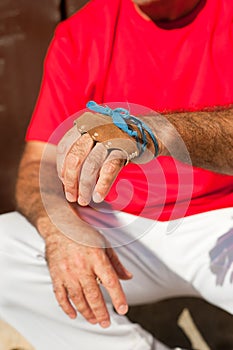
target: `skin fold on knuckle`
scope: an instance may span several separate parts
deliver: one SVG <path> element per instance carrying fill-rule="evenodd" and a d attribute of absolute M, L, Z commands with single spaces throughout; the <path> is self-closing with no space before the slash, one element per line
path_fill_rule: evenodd
<path fill-rule="evenodd" d="M 95 315 L 98 322 L 99 323 L 103 322 L 110 321 L 110 318 L 108 313 L 105 307 L 104 306 L 101 308 L 99 308 L 95 310 Z"/>
<path fill-rule="evenodd" d="M 77 155 L 73 153 L 69 153 L 66 158 L 66 168 L 69 168 L 73 169 L 78 167 L 80 163 L 80 159 Z"/>
<path fill-rule="evenodd" d="M 91 176 L 95 175 L 98 171 L 100 167 L 101 164 L 99 163 L 97 159 L 91 156 L 91 157 L 89 156 L 85 162 L 83 166 L 82 173 L 83 177 L 90 176 Z"/>
<path fill-rule="evenodd" d="M 82 297 L 78 297 L 74 295 L 73 296 L 71 299 L 74 304 L 76 308 L 79 312 L 80 313 L 84 316 L 86 317 L 90 317 L 91 313 L 91 312 L 88 306 L 83 297 L 81 298 Z"/>
<path fill-rule="evenodd" d="M 63 168 L 62 173 L 62 178 L 63 182 L 67 182 L 69 181 L 73 182 L 73 179 L 75 179 L 78 177 L 78 173 L 79 165 L 82 163 L 78 160 L 80 159 L 77 159 L 74 161 L 75 158 L 73 154 L 72 157 L 72 162 L 70 156 L 67 156 L 66 160 L 65 165 Z"/>
<path fill-rule="evenodd" d="M 67 288 L 67 291 L 69 299 L 73 301 L 76 299 L 79 304 L 80 302 L 80 298 L 77 297 L 77 292 L 73 290 L 75 289 L 72 288 Z"/>
<path fill-rule="evenodd" d="M 64 183 L 64 189 L 66 193 L 70 193 L 71 194 L 75 197 L 77 196 L 77 190 L 75 185 L 73 184 L 68 184 Z"/>
<path fill-rule="evenodd" d="M 70 171 L 72 174 L 72 172 L 76 174 L 83 161 L 84 161 L 88 153 L 88 145 L 76 142 L 72 147 L 68 153 L 65 159 L 65 163 L 62 172 L 62 176 L 63 178 L 67 176 L 67 172 Z"/>
<path fill-rule="evenodd" d="M 64 293 L 63 289 L 59 286 L 53 286 L 53 292 L 55 293 L 57 300 L 62 300 L 63 296 L 64 298 Z"/>
<path fill-rule="evenodd" d="M 91 195 L 94 185 L 87 176 L 86 178 L 80 179 L 79 188 L 79 195 L 87 200 L 89 200 L 91 199 Z"/>
<path fill-rule="evenodd" d="M 78 175 L 76 171 L 71 169 L 66 169 L 66 171 L 64 175 L 64 184 L 67 186 L 74 188 L 76 187 L 76 181 L 78 177 Z"/>
<path fill-rule="evenodd" d="M 119 171 L 123 164 L 123 160 L 117 159 L 113 159 L 108 161 L 104 164 L 104 165 L 102 169 L 102 173 L 105 174 L 114 175 Z"/>
<path fill-rule="evenodd" d="M 72 294 L 68 296 L 71 299 L 79 313 L 83 315 L 87 320 L 93 320 L 95 317 L 93 312 L 87 302 L 84 296 L 83 297 L 83 293 L 80 289 L 78 292 L 72 292 Z"/>
<path fill-rule="evenodd" d="M 101 297 L 100 292 L 97 286 L 95 285 L 91 285 L 93 286 L 89 286 L 85 287 L 84 291 L 86 299 L 87 299 L 89 303 L 94 304 L 92 303 L 97 303 L 100 299 Z"/>
<path fill-rule="evenodd" d="M 74 144 L 69 152 L 69 154 L 74 154 L 75 156 L 75 157 L 79 158 L 80 161 L 83 161 L 86 157 L 93 145 L 93 141 L 88 134 L 86 134 L 84 135 L 75 142 L 77 143 Z"/>
<path fill-rule="evenodd" d="M 92 318 L 93 316 L 91 311 L 87 305 L 87 304 L 83 302 L 81 303 L 75 303 L 76 308 L 80 314 L 82 314 L 86 319 L 88 318 Z"/>
<path fill-rule="evenodd" d="M 110 272 L 109 273 L 105 273 L 105 274 L 102 278 L 103 283 L 106 288 L 108 289 L 112 289 L 117 287 L 118 285 L 118 278 L 115 276 Z"/>
<path fill-rule="evenodd" d="M 69 272 L 70 270 L 69 263 L 64 259 L 65 260 L 61 260 L 59 263 L 59 268 L 62 274 L 63 273 L 65 277 Z"/>
<path fill-rule="evenodd" d="M 95 192 L 97 192 L 104 198 L 107 194 L 110 189 L 112 184 L 115 179 L 116 176 L 110 176 L 112 175 L 108 173 L 106 174 L 101 173 L 99 178 L 95 187 Z"/>

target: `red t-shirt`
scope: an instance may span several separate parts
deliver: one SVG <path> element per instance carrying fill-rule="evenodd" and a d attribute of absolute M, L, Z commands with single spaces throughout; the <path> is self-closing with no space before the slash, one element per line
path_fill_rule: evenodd
<path fill-rule="evenodd" d="M 47 141 L 52 133 L 66 118 L 85 107 L 87 101 L 94 100 L 98 103 L 105 103 L 123 101 L 142 105 L 161 113 L 170 110 L 200 110 L 206 107 L 225 106 L 233 103 L 233 2 L 228 0 L 202 0 L 191 14 L 173 24 L 173 28 L 163 28 L 141 16 L 136 10 L 132 0 L 93 0 L 73 16 L 58 26 L 46 58 L 43 80 L 39 98 L 25 139 Z M 198 168 L 193 168 L 176 161 L 170 157 L 160 157 L 142 166 L 130 164 L 123 169 L 112 188 L 107 198 L 114 208 L 154 219 L 167 220 L 215 209 L 233 206 L 233 177 L 219 174 Z"/>

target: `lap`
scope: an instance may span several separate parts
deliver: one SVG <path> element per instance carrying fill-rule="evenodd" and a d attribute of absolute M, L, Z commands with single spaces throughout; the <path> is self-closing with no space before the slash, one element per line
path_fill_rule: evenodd
<path fill-rule="evenodd" d="M 166 266 L 194 287 L 199 294 L 206 300 L 232 314 L 233 306 L 232 286 L 233 278 L 233 208 L 222 209 L 195 215 L 171 222 L 162 224 L 163 228 L 158 228 L 155 235 L 150 234 L 145 236 L 144 240 L 146 245 L 151 247 Z"/>
<path fill-rule="evenodd" d="M 140 350 L 151 349 L 154 340 L 152 336 L 138 325 L 130 323 L 127 318 L 115 314 L 109 302 L 108 305 L 111 318 L 111 327 L 108 329 L 104 329 L 97 325 L 94 326 L 87 323 L 79 314 L 76 320 L 70 320 L 59 307 L 54 296 L 48 269 L 44 257 L 44 242 L 33 227 L 18 213 L 11 213 L 0 217 L 1 236 L 0 243 L 0 262 L 1 276 L 0 301 L 0 317 L 2 317 L 17 329 L 38 349 L 42 348 L 48 350 L 55 347 L 59 350 L 67 349 L 72 350 L 76 347 L 84 348 L 88 350 L 95 348 L 110 349 L 125 349 L 134 348 Z"/>
<path fill-rule="evenodd" d="M 159 223 L 153 224 L 142 219 L 137 219 L 135 224 L 132 216 L 125 214 L 116 214 L 125 230 L 119 229 L 118 242 L 115 248 L 121 260 L 132 273 L 134 277 L 132 281 L 123 282 L 123 286 L 130 304 L 136 304 L 153 302 L 165 298 L 184 295 L 197 296 L 202 295 L 205 299 L 231 313 L 233 306 L 231 270 L 233 238 L 232 209 L 223 209 L 167 223 Z M 112 336 L 124 336 L 124 328 L 128 335 L 124 340 L 125 345 L 135 337 L 145 342 L 141 349 L 146 349 L 148 344 L 152 342 L 151 337 L 138 326 L 130 324 L 125 317 L 119 317 L 111 310 L 112 325 L 108 331 L 91 326 L 80 316 L 74 321 L 68 319 L 59 308 L 53 294 L 52 286 L 44 255 L 44 241 L 26 219 L 18 213 L 11 213 L 0 216 L 0 258 L 1 280 L 0 313 L 5 317 L 28 338 L 27 329 L 33 336 L 32 324 L 48 338 L 48 333 L 44 327 L 52 333 L 50 339 L 52 345 L 57 338 L 62 345 L 64 335 L 68 336 L 72 349 L 73 335 L 74 328 L 76 333 L 81 329 L 85 337 L 79 336 L 79 343 L 86 342 L 86 332 L 94 334 L 104 344 L 106 337 L 102 338 L 104 332 L 112 332 Z M 135 237 L 135 230 L 145 231 L 140 237 Z M 128 243 L 124 244 L 126 231 Z"/>
<path fill-rule="evenodd" d="M 166 265 L 156 252 L 151 250 L 151 246 L 147 242 L 144 236 L 127 244 L 123 244 L 125 240 L 124 233 L 120 227 L 117 232 L 118 240 L 118 246 L 114 248 L 120 259 L 133 275 L 133 279 L 129 281 L 122 281 L 123 287 L 127 296 L 129 304 L 139 304 L 153 302 L 166 298 L 174 296 L 189 295 L 195 295 L 195 290 L 180 276 Z M 4 260 L 11 260 L 7 264 L 6 268 L 8 276 L 16 272 L 19 280 L 23 271 L 27 277 L 24 281 L 30 283 L 32 277 L 40 282 L 44 279 L 51 284 L 48 270 L 45 258 L 45 245 L 43 240 L 32 225 L 19 213 L 15 212 L 0 216 L 0 225 L 2 233 L 0 239 L 0 254 L 5 256 Z M 130 234 L 135 231 L 133 226 L 131 225 L 126 228 L 129 232 L 128 238 L 130 241 Z M 122 224 L 125 218 L 120 218 Z M 149 237 L 154 232 L 148 232 Z M 108 302 L 108 296 L 106 293 L 105 297 Z M 145 227 L 144 222 L 140 223 Z M 138 228 L 139 222 L 136 223 Z"/>

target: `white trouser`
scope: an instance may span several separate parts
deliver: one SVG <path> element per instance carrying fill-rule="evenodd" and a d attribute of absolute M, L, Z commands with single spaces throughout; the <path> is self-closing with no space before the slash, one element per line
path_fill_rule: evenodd
<path fill-rule="evenodd" d="M 124 232 L 121 239 L 121 227 L 117 235 L 118 245 L 115 250 L 126 268 L 134 274 L 133 280 L 121 282 L 130 305 L 153 302 L 166 298 L 176 296 L 201 296 L 210 302 L 232 313 L 233 309 L 233 293 L 231 263 L 233 259 L 233 207 L 187 217 L 179 221 L 168 222 L 158 222 L 153 226 L 151 220 L 142 218 L 135 220 L 133 216 L 125 213 L 116 213 L 117 220 L 121 222 Z M 165 349 L 147 332 L 138 325 L 130 323 L 126 317 L 117 315 L 113 310 L 106 294 L 106 298 L 108 302 L 111 318 L 111 325 L 108 329 L 104 329 L 97 325 L 91 325 L 79 315 L 75 320 L 69 319 L 58 306 L 53 291 L 52 285 L 44 256 L 44 242 L 33 227 L 18 212 L 0 215 L 0 317 L 6 320 L 23 334 L 37 350 L 94 350 L 132 350 Z M 139 239 L 135 239 L 135 232 L 145 232 Z M 129 238 L 127 243 L 126 230 Z M 132 225 L 126 225 L 130 220 Z M 116 238 L 116 229 L 113 234 Z M 122 246 L 119 242 L 123 239 Z"/>

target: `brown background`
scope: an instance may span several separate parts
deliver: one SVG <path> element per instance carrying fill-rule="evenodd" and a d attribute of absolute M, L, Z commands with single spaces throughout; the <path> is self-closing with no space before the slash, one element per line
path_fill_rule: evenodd
<path fill-rule="evenodd" d="M 44 55 L 56 24 L 70 15 L 84 4 L 86 0 L 0 0 L 0 7 L 0 119 L 1 123 L 0 152 L 0 213 L 15 210 L 14 197 L 14 188 L 18 164 L 23 148 L 23 142 L 26 128 L 34 106 L 40 85 Z M 129 316 L 133 321 L 139 322 L 159 338 L 171 346 L 179 345 L 190 348 L 190 341 L 182 330 L 177 325 L 177 321 L 182 311 L 186 307 L 189 311 L 196 325 L 204 339 L 211 349 L 228 350 L 233 349 L 233 321 L 231 316 L 200 300 L 189 298 L 179 298 L 165 301 L 152 305 L 131 308 Z"/>

